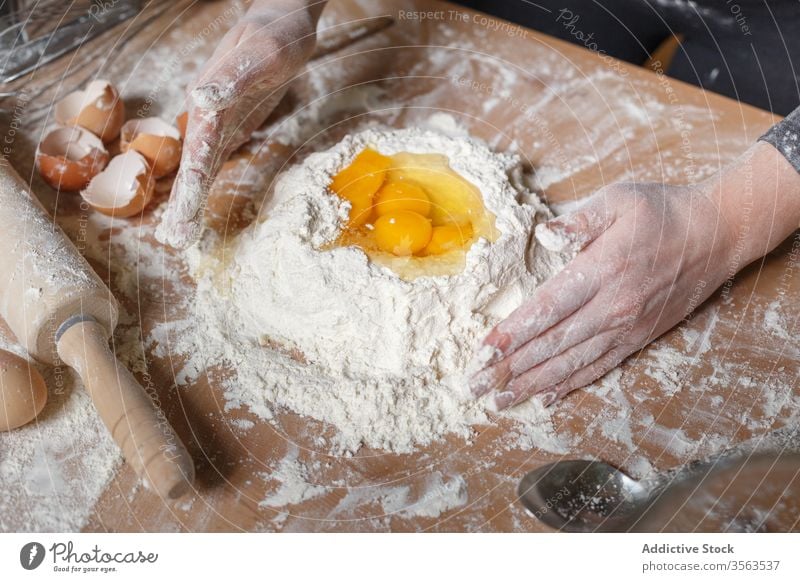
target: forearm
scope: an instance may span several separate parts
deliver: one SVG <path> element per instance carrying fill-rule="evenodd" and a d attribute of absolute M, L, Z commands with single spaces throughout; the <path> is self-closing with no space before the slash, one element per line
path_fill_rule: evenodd
<path fill-rule="evenodd" d="M 719 208 L 722 216 L 732 233 L 731 254 L 738 263 L 737 270 L 769 252 L 800 226 L 800 174 L 773 145 L 760 141 L 748 149 L 735 163 L 705 182 L 709 195 Z"/>

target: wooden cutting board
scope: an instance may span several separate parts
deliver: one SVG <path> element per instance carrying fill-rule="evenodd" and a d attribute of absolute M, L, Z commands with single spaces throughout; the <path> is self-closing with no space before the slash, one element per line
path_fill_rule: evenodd
<path fill-rule="evenodd" d="M 332 0 L 321 24 L 322 34 L 344 21 L 387 14 L 394 19 L 393 26 L 310 64 L 311 73 L 298 81 L 271 121 L 275 125 L 315 98 L 332 104 L 325 113 L 336 126 L 319 135 L 295 135 L 299 145 L 269 141 L 269 131 L 259 132 L 265 147 L 250 147 L 235 155 L 216 184 L 209 211 L 210 227 L 232 237 L 248 222 L 252 205 L 283 163 L 317 149 L 367 120 L 401 127 L 420 124 L 434 113 L 446 113 L 497 150 L 520 153 L 547 201 L 558 204 L 582 198 L 602 185 L 619 180 L 661 181 L 678 184 L 712 174 L 747 148 L 775 119 L 769 114 L 537 33 L 438 2 L 356 2 Z M 222 391 L 212 374 L 188 388 L 171 389 L 181 358 L 146 355 L 147 369 L 165 410 L 197 461 L 199 494 L 193 501 L 169 509 L 137 485 L 132 470 L 123 466 L 97 503 L 85 528 L 89 531 L 431 531 L 542 531 L 546 528 L 523 513 L 514 495 L 518 479 L 530 469 L 559 457 L 536 449 L 513 449 L 514 422 L 495 418 L 490 425 L 478 427 L 471 443 L 452 437 L 405 456 L 364 449 L 352 457 L 333 457 L 313 443 L 326 426 L 285 412 L 269 425 L 245 410 L 224 411 Z M 570 445 L 569 457 L 596 456 L 639 475 L 651 469 L 667 469 L 794 421 L 800 409 L 798 344 L 792 332 L 800 307 L 789 299 L 800 290 L 789 242 L 760 262 L 745 269 L 725 293 L 717 293 L 686 322 L 625 363 L 603 386 L 573 394 L 553 410 L 553 426 Z M 43 106 L 93 73 L 83 62 L 92 62 L 92 54 L 114 55 L 100 64 L 104 75 L 120 85 L 131 116 L 147 101 L 153 86 L 159 86 L 153 112 L 168 117 L 181 109 L 174 93 L 183 87 L 162 86 L 171 66 L 184 74 L 198 65 L 238 14 L 235 2 L 179 3 L 153 17 L 130 40 L 119 29 L 84 47 L 71 62 L 64 60 L 37 74 L 33 103 Z M 304 481 L 326 489 L 309 500 L 278 509 L 260 503 L 281 485 L 269 476 L 283 458 L 296 453 L 307 470 Z M 180 317 L 180 303 L 144 272 L 138 282 L 138 300 L 126 304 L 146 335 L 155 324 Z M 80 208 L 74 197 L 57 196 L 34 178 L 34 186 L 74 239 Z M 118 265 L 137 261 L 114 244 L 115 233 L 105 232 L 107 263 L 95 265 L 113 286 Z M 31 170 L 31 143 L 14 151 L 12 161 L 25 172 Z M 156 221 L 151 209 L 136 226 L 145 240 L 151 240 Z M 401 492 L 406 509 L 386 514 L 385 496 Z M 438 15 L 421 20 L 399 10 L 429 10 Z M 45 118 L 29 119 L 30 128 L 42 128 Z M 181 258 L 172 254 L 165 259 L 181 270 Z M 148 55 L 166 55 L 159 63 L 149 64 Z M 356 84 L 375 89 L 345 93 Z"/>

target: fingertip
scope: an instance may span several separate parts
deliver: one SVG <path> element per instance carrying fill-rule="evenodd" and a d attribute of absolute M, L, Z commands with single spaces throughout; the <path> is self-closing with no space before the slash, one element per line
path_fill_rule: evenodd
<path fill-rule="evenodd" d="M 472 398 L 476 399 L 481 397 L 497 386 L 497 372 L 492 368 L 486 368 L 474 374 L 468 381 L 467 386 L 468 393 Z"/>
<path fill-rule="evenodd" d="M 495 413 L 500 412 L 512 406 L 516 401 L 516 396 L 514 392 L 506 391 L 494 394 L 486 400 L 486 405 L 487 409 Z"/>
<path fill-rule="evenodd" d="M 554 220 L 537 224 L 534 230 L 536 240 L 546 249 L 552 252 L 561 252 L 568 249 L 573 249 L 576 243 L 574 239 L 568 235 L 563 223 L 554 218 Z"/>
<path fill-rule="evenodd" d="M 501 360 L 503 356 L 502 351 L 494 345 L 483 341 L 474 352 L 472 358 L 468 363 L 465 372 L 468 378 Z"/>
<path fill-rule="evenodd" d="M 223 82 L 216 81 L 206 83 L 194 88 L 191 93 L 193 104 L 199 108 L 213 111 L 217 111 L 228 108 L 234 104 L 237 98 L 237 94 L 235 86 L 232 82 Z"/>
<path fill-rule="evenodd" d="M 161 243 L 178 250 L 184 250 L 195 244 L 200 237 L 197 225 L 185 223 L 170 224 L 163 222 L 156 227 L 155 238 Z"/>
<path fill-rule="evenodd" d="M 484 339 L 481 347 L 486 358 L 485 366 L 493 365 L 505 357 L 512 345 L 513 341 L 512 335 L 501 330 L 502 322 L 490 331 Z"/>
<path fill-rule="evenodd" d="M 534 395 L 541 403 L 543 407 L 548 408 L 553 404 L 560 399 L 559 393 L 556 388 L 549 388 L 551 389 L 544 390 Z"/>

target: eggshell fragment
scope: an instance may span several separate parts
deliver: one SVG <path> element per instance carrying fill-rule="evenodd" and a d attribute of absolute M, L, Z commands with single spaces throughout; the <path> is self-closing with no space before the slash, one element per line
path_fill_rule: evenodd
<path fill-rule="evenodd" d="M 58 123 L 64 125 L 76 125 L 87 129 L 102 139 L 105 144 L 117 138 L 124 121 L 124 107 L 117 91 L 107 80 L 97 80 L 89 83 L 85 90 L 73 92 L 57 103 L 55 107 L 55 118 Z"/>
<path fill-rule="evenodd" d="M 0 431 L 8 431 L 26 424 L 35 418 L 43 408 L 47 400 L 47 390 L 46 385 L 40 373 L 28 362 L 15 354 L 0 349 Z"/>
<path fill-rule="evenodd" d="M 134 150 L 142 154 L 149 163 L 155 178 L 159 178 L 171 173 L 176 170 L 179 164 L 181 155 L 181 135 L 178 129 L 157 117 L 132 120 L 125 123 L 122 128 L 120 146 L 122 151 Z"/>
<path fill-rule="evenodd" d="M 93 177 L 99 173 L 109 162 L 109 154 L 102 142 L 97 136 L 79 127 L 61 127 L 49 132 L 37 148 L 36 157 L 37 168 L 43 179 L 52 187 L 64 191 L 78 191 L 85 187 Z"/>
<path fill-rule="evenodd" d="M 131 150 L 112 158 L 106 169 L 93 178 L 86 188 L 81 193 L 82 197 L 96 210 L 107 215 L 117 217 L 129 217 L 140 213 L 145 208 L 152 198 L 155 187 L 155 181 L 145 158 L 137 152 Z"/>
<path fill-rule="evenodd" d="M 180 133 L 182 139 L 185 139 L 186 132 L 188 121 L 188 112 L 184 111 L 177 116 L 175 122 L 176 120 L 176 125 Z"/>

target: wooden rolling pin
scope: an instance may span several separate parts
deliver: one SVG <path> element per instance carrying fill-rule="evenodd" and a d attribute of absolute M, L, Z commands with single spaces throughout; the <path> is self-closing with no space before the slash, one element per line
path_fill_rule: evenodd
<path fill-rule="evenodd" d="M 136 473 L 143 478 L 165 499 L 177 499 L 192 489 L 194 467 L 190 456 L 165 417 L 130 372 L 118 362 L 109 348 L 108 341 L 117 322 L 118 306 L 110 291 L 63 232 L 50 217 L 16 172 L 7 164 L 1 164 L 0 170 L 0 313 L 31 355 L 44 362 L 54 365 L 64 362 L 78 373 L 89 393 L 100 416 Z"/>

